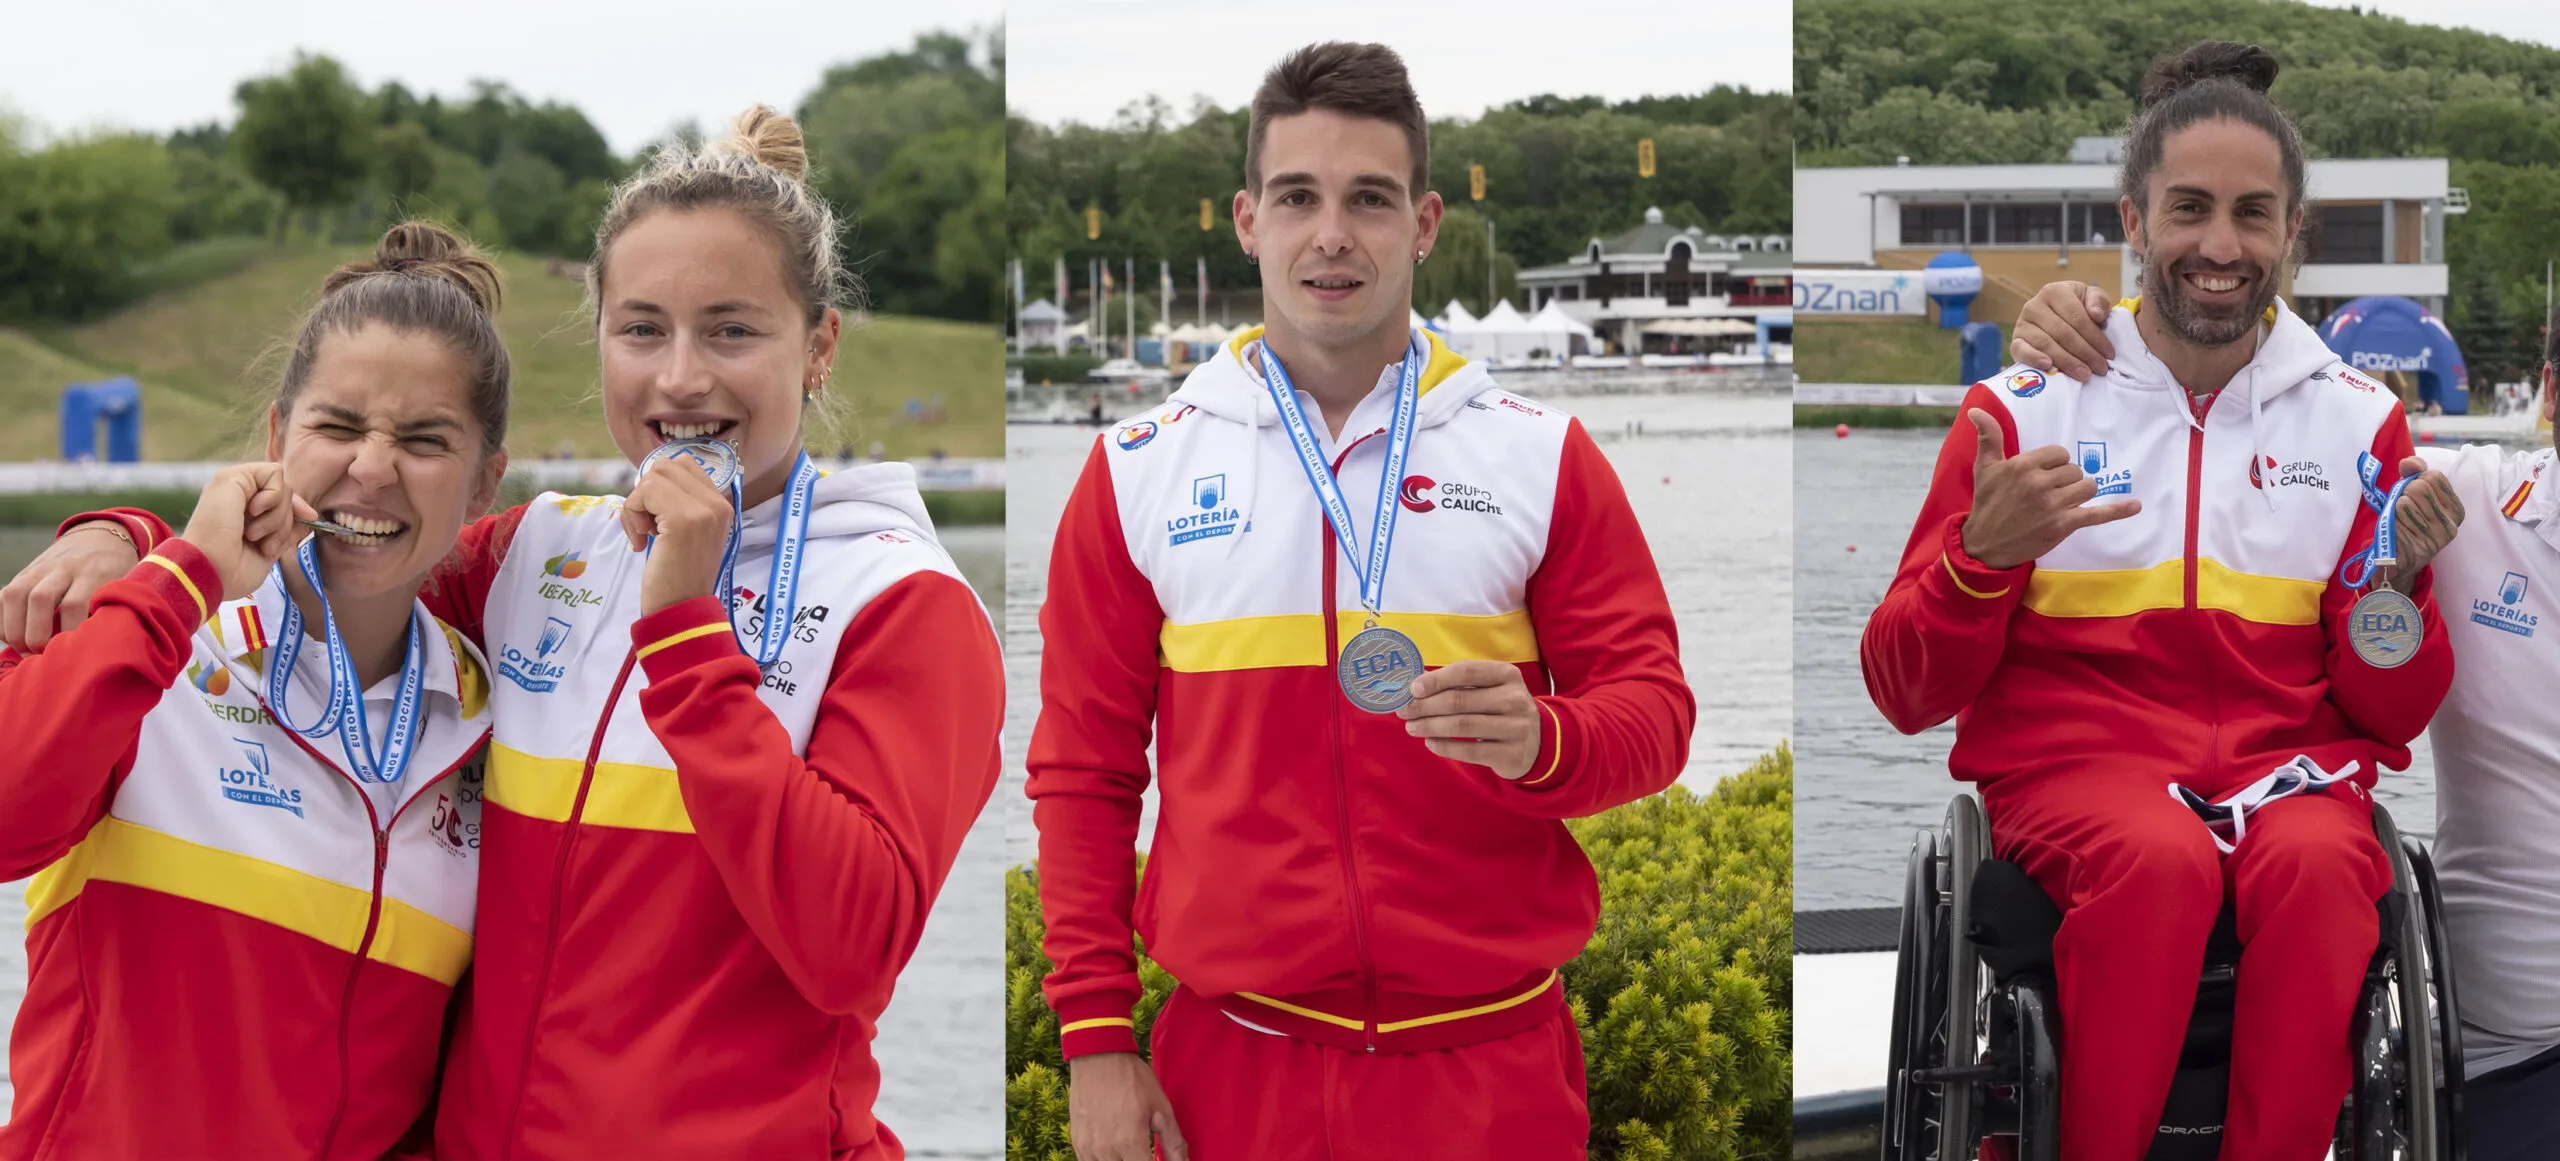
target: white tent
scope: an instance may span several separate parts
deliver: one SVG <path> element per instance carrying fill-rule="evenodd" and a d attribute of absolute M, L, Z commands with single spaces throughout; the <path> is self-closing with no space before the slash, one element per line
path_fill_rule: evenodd
<path fill-rule="evenodd" d="M 1573 318 L 1561 310 L 1558 300 L 1550 298 L 1542 310 L 1530 318 L 1529 325 L 1531 329 L 1544 333 L 1561 333 L 1579 336 L 1588 339 L 1596 336 L 1593 328 Z"/>
<path fill-rule="evenodd" d="M 1500 302 L 1480 320 L 1457 333 L 1452 342 L 1469 358 L 1500 364 L 1525 362 L 1541 351 L 1550 357 L 1568 354 L 1571 331 L 1548 327 L 1522 315 L 1508 300 Z"/>
<path fill-rule="evenodd" d="M 1457 301 L 1453 299 L 1441 315 L 1439 321 L 1444 332 L 1452 334 L 1463 331 L 1475 325 L 1478 320 Z"/>

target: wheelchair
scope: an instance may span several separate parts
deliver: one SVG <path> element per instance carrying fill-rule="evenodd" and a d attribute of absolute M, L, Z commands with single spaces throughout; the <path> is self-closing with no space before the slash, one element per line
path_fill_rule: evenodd
<path fill-rule="evenodd" d="M 1883 1161 L 1972 1161 L 1978 1154 L 2021 1161 L 2059 1161 L 2060 1037 L 2052 947 L 2062 913 L 2019 865 L 1992 858 L 1989 827 L 1980 799 L 1967 792 L 1953 799 L 1941 830 L 1917 832 L 1909 858 L 1898 948 L 1882 1139 Z M 2402 837 L 2378 802 L 2374 826 L 2393 864 L 2393 887 L 2380 903 L 2380 936 L 2351 1026 L 2356 1073 L 2333 1136 L 2335 1161 L 2458 1161 L 2463 1156 L 2459 1024 L 2436 876 L 2424 845 Z M 2212 1161 L 2219 1151 L 2229 1077 L 2230 1041 L 2240 945 L 2227 907 L 2211 935 L 2175 1079 L 2147 1161 Z"/>

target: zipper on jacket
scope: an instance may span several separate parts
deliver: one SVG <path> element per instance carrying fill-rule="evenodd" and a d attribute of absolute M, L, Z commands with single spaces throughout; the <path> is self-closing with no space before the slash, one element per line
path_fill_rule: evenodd
<path fill-rule="evenodd" d="M 2186 609 L 2201 638 L 2213 625 L 2201 607 L 2199 597 L 2201 480 L 2206 418 L 2213 404 L 2208 403 L 2203 413 L 2196 413 L 2194 397 L 2190 393 L 2185 404 L 2194 420 L 2189 430 L 2184 545 L 2184 593 Z M 2204 665 L 2208 700 L 2206 720 L 2208 727 L 2205 777 L 2209 785 L 2220 785 L 2219 756 L 2220 703 L 2217 665 Z M 2253 474 L 2257 467 L 2253 449 Z"/>
<path fill-rule="evenodd" d="M 601 747 L 638 653 L 628 651 L 599 716 L 582 769 L 581 778 L 556 856 L 550 907 L 540 965 L 534 981 L 518 1075 L 517 1096 L 512 1103 L 499 1144 L 501 1159 L 513 1156 L 516 1129 L 527 1090 L 536 1030 L 546 996 L 559 933 L 566 877 Z"/>
<path fill-rule="evenodd" d="M 1366 937 L 1366 903 L 1358 875 L 1351 830 L 1341 698 L 1329 698 L 1330 759 L 1337 805 L 1337 847 L 1350 900 L 1355 944 L 1362 969 L 1364 1004 L 1362 1016 L 1365 1052 L 1374 1053 L 1377 1047 L 1377 972 Z M 1327 668 L 1334 669 L 1339 663 L 1339 631 L 1336 596 L 1338 544 L 1330 518 L 1323 522 L 1323 612 Z M 1379 432 L 1372 432 L 1352 441 L 1336 458 L 1331 467 L 1336 477 L 1351 451 Z"/>
<path fill-rule="evenodd" d="M 315 1156 L 326 1158 L 351 1100 L 351 1013 L 358 981 L 379 927 L 388 854 L 389 831 L 408 807 L 424 795 L 424 787 L 400 803 L 387 824 L 380 822 L 371 795 L 351 776 L 323 756 L 295 730 L 280 731 L 325 769 L 333 771 L 355 791 L 366 813 L 374 849 L 368 923 L 353 956 L 342 992 L 338 1029 L 340 1083 L 338 1100 Z M 486 745 L 484 741 L 468 749 L 462 759 L 425 784 L 428 788 L 450 777 Z M 273 711 L 255 694 L 252 699 L 273 719 Z"/>

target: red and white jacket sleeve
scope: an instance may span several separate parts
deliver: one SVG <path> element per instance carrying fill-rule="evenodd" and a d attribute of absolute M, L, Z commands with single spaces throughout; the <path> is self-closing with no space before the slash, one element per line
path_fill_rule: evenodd
<path fill-rule="evenodd" d="M 2394 583 L 2418 606 L 2424 630 L 2418 654 L 2399 666 L 2383 670 L 2363 662 L 2353 651 L 2348 632 L 2349 613 L 2361 591 L 2347 588 L 2333 569 L 2321 600 L 2321 620 L 2327 632 L 2329 697 L 2345 718 L 2363 734 L 2390 747 L 2404 747 L 2424 730 L 2450 688 L 2456 662 L 2434 596 L 2432 567 Z M 2415 455 L 2404 415 L 2394 409 L 2379 428 L 2369 451 L 2385 468 L 2385 479 L 2397 480 L 2401 462 Z M 2340 565 L 2372 543 L 2379 514 L 2368 504 L 2360 505 L 2341 554 Z"/>
<path fill-rule="evenodd" d="M 2013 420 L 1988 387 L 1973 385 L 1940 451 L 1923 505 L 1893 581 L 1865 628 L 1861 645 L 1862 670 L 1872 700 L 1895 729 L 1910 735 L 1944 722 L 1965 709 L 1988 681 L 2005 651 L 2008 618 L 2021 602 L 2034 562 L 1997 570 L 1970 557 L 1963 548 L 1962 527 L 1971 505 L 1979 436 L 1962 411 L 1980 408 L 1995 418 L 2002 430 L 2004 454 L 2016 456 L 2018 441 Z"/>
<path fill-rule="evenodd" d="M 31 657 L 0 649 L 0 720 L 10 723 L 8 744 L 0 747 L 0 881 L 20 879 L 41 869 L 75 846 L 107 811 L 115 789 L 132 765 L 142 721 L 177 679 L 192 651 L 189 640 L 222 596 L 220 576 L 204 555 L 184 540 L 164 539 L 127 576 L 99 588 L 87 619 Z"/>
<path fill-rule="evenodd" d="M 527 505 L 519 505 L 504 512 L 475 519 L 461 530 L 455 549 L 433 569 L 419 596 L 432 615 L 455 628 L 475 644 L 485 647 L 483 620 L 487 598 L 516 530 L 527 512 Z M 141 553 L 172 537 L 170 527 L 156 514 L 138 508 L 116 508 L 74 515 L 60 526 L 57 536 L 77 525 L 95 520 L 111 520 L 127 530 Z"/>
<path fill-rule="evenodd" d="M 1137 886 L 1135 855 L 1159 677 L 1158 646 L 1164 619 L 1152 586 L 1128 556 L 1104 446 L 1098 439 L 1062 515 L 1052 554 L 1046 601 L 1042 609 L 1041 707 L 1027 759 L 1027 790 L 1039 836 L 1038 873 L 1046 955 L 1054 965 L 1043 992 L 1060 1019 L 1063 1056 L 1137 1051 L 1132 1014 L 1142 995 L 1134 951 L 1132 914 Z"/>
<path fill-rule="evenodd" d="M 1584 817 L 1660 791 L 1676 780 L 1685 764 L 1695 716 L 1695 700 L 1681 669 L 1676 628 L 1663 583 L 1622 483 L 1577 419 L 1564 437 L 1547 550 L 1526 591 L 1528 611 L 1554 692 L 1538 698 L 1539 750 L 1524 778 L 1499 783 L 1506 802 L 1525 812 L 1556 818 Z"/>
<path fill-rule="evenodd" d="M 648 681 L 638 701 L 653 732 L 674 761 L 684 802 L 700 841 L 748 926 L 811 1004 L 844 1014 L 880 992 L 912 955 L 932 905 L 999 773 L 1003 682 L 999 644 L 966 582 L 938 572 L 918 572 L 892 584 L 866 604 L 845 631 L 803 757 L 758 694 L 763 675 L 734 639 L 729 612 L 716 596 L 684 601 L 640 618 L 632 627 L 633 645 Z"/>

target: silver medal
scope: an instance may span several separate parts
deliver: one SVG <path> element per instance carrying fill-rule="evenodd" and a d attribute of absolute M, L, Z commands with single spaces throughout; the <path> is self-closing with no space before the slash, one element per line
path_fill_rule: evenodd
<path fill-rule="evenodd" d="M 2356 655 L 2370 666 L 2383 669 L 2395 668 L 2407 662 L 2418 652 L 2423 637 L 2423 623 L 2417 606 L 2405 595 L 2386 589 L 2374 589 L 2362 594 L 2350 609 L 2348 629 L 2349 642 Z"/>
<path fill-rule="evenodd" d="M 653 449 L 640 464 L 642 475 L 655 463 L 681 455 L 690 457 L 706 472 L 715 488 L 725 490 L 741 473 L 741 463 L 736 449 L 724 441 L 708 438 L 691 438 L 671 441 Z"/>
<path fill-rule="evenodd" d="M 1355 635 L 1342 647 L 1337 664 L 1337 679 L 1347 698 L 1360 709 L 1374 713 L 1388 713 L 1400 708 L 1412 700 L 1409 686 L 1425 672 L 1419 649 L 1409 637 L 1397 631 L 1379 626 L 1372 626 Z"/>

